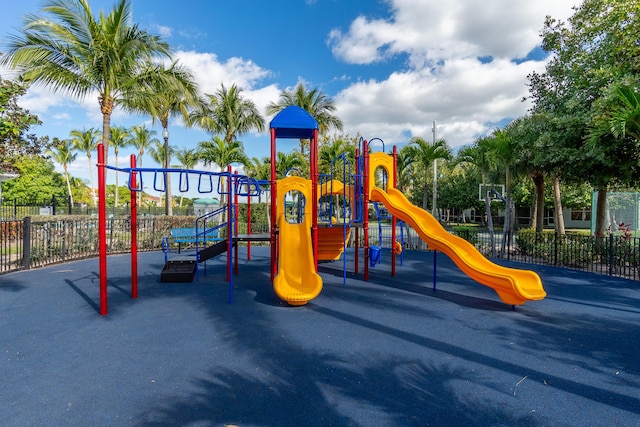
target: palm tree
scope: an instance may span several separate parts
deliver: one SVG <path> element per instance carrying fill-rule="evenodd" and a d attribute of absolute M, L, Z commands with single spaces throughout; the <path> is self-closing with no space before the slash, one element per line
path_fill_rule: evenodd
<path fill-rule="evenodd" d="M 150 148 L 155 143 L 159 143 L 159 139 L 155 138 L 156 132 L 155 130 L 150 130 L 144 125 L 136 125 L 132 126 L 127 143 L 127 145 L 137 148 L 138 152 L 137 159 L 137 167 L 141 168 L 143 157 L 145 150 Z M 137 193 L 138 205 L 141 205 L 142 199 L 142 190 Z"/>
<path fill-rule="evenodd" d="M 119 148 L 127 145 L 130 138 L 129 130 L 120 126 L 116 126 L 111 128 L 111 132 L 110 141 L 113 147 L 114 154 L 115 158 L 115 164 L 116 170 L 118 167 L 118 162 Z M 115 181 L 116 189 L 115 196 L 114 207 L 118 206 L 119 193 L 118 189 L 119 185 L 118 179 L 118 175 L 117 170 L 115 176 Z"/>
<path fill-rule="evenodd" d="M 180 163 L 182 167 L 188 170 L 192 170 L 195 166 L 199 160 L 198 155 L 196 149 L 189 149 L 184 147 L 176 152 L 176 158 Z M 182 207 L 184 195 L 184 192 L 182 188 L 180 188 L 181 195 L 180 202 L 179 206 Z"/>
<path fill-rule="evenodd" d="M 48 151 L 47 154 L 51 156 L 55 162 L 63 166 L 64 173 L 71 204 L 73 207 L 73 197 L 71 189 L 70 178 L 68 171 L 68 164 L 74 162 L 78 154 L 74 152 L 73 144 L 71 140 L 60 140 L 55 144 L 53 149 Z"/>
<path fill-rule="evenodd" d="M 495 234 L 491 210 L 491 200 L 488 196 L 486 191 L 487 185 L 487 175 L 490 169 L 489 152 L 489 139 L 486 137 L 476 139 L 474 146 L 466 147 L 461 149 L 458 154 L 458 162 L 465 162 L 473 165 L 480 171 L 481 177 L 481 187 L 484 191 L 483 198 L 486 212 L 491 248 L 491 254 L 495 254 Z"/>
<path fill-rule="evenodd" d="M 241 95 L 242 90 L 234 84 L 228 89 L 222 83 L 220 87 L 214 94 L 206 94 L 208 100 L 203 102 L 200 108 L 192 112 L 190 116 L 190 122 L 211 133 L 224 135 L 224 141 L 231 143 L 235 141 L 241 136 L 254 130 L 261 131 L 265 130 L 265 122 L 254 103 Z"/>
<path fill-rule="evenodd" d="M 396 168 L 397 174 L 397 184 L 396 186 L 398 190 L 406 194 L 412 190 L 415 172 L 414 163 L 414 158 L 413 160 L 411 150 L 408 146 L 404 146 L 398 151 L 397 156 Z"/>
<path fill-rule="evenodd" d="M 296 151 L 294 151 L 289 153 L 277 152 L 276 165 L 276 172 L 280 177 L 284 178 L 289 171 L 295 169 L 299 169 L 304 168 L 307 164 L 306 159 L 302 155 L 302 154 Z"/>
<path fill-rule="evenodd" d="M 198 94 L 197 86 L 191 73 L 185 68 L 174 62 L 168 67 L 161 65 L 156 66 L 156 72 L 161 77 L 150 84 L 151 95 L 134 99 L 127 103 L 129 108 L 150 114 L 153 121 L 159 121 L 163 129 L 163 136 L 165 147 L 169 146 L 169 133 L 168 128 L 170 119 L 176 116 L 181 116 L 187 123 L 189 119 L 189 113 L 190 109 L 200 108 L 201 104 Z M 165 172 L 166 200 L 166 214 L 171 217 L 172 211 L 171 194 L 171 186 L 170 173 Z M 169 169 L 171 150 L 165 149 L 167 153 L 163 167 Z"/>
<path fill-rule="evenodd" d="M 506 130 L 496 129 L 486 141 L 488 145 L 488 153 L 504 171 L 505 175 L 505 192 L 506 206 L 503 242 L 500 255 L 503 256 L 507 245 L 507 240 L 513 233 L 515 218 L 515 214 L 511 197 L 511 190 L 512 170 L 516 165 L 518 154 L 517 146 Z"/>
<path fill-rule="evenodd" d="M 148 152 L 152 159 L 156 162 L 161 165 L 165 165 L 166 163 L 167 156 L 164 151 L 167 151 L 169 156 L 176 151 L 176 147 L 171 145 L 167 146 L 158 140 L 154 140 L 153 145 L 149 148 Z M 164 181 L 162 190 L 167 191 L 167 183 L 168 182 Z M 165 199 L 165 203 L 173 204 L 172 199 Z M 159 187 L 157 191 L 161 191 Z M 163 175 L 166 177 L 167 173 Z"/>
<path fill-rule="evenodd" d="M 280 100 L 276 103 L 272 102 L 267 107 L 267 114 L 272 115 L 277 113 L 290 106 L 298 106 L 305 110 L 317 121 L 320 134 L 325 134 L 332 128 L 341 131 L 343 125 L 342 121 L 333 113 L 336 109 L 334 101 L 329 97 L 317 88 L 309 91 L 305 87 L 303 83 L 299 83 L 293 91 L 285 90 L 280 94 Z M 309 142 L 305 140 L 300 140 L 300 151 L 304 156 L 304 148 Z"/>
<path fill-rule="evenodd" d="M 428 205 L 428 189 L 429 169 L 437 159 L 449 159 L 453 156 L 451 150 L 444 139 L 439 139 L 431 143 L 420 137 L 413 137 L 410 141 L 410 145 L 407 146 L 408 154 L 410 156 L 417 162 L 421 164 L 424 170 L 423 204 L 423 209 L 427 211 Z M 437 213 L 433 212 L 434 216 Z"/>
<path fill-rule="evenodd" d="M 255 179 L 259 181 L 270 181 L 270 157 L 264 157 L 261 159 L 257 157 L 251 157 L 245 165 L 245 172 L 248 177 Z M 258 203 L 261 203 L 261 199 L 262 193 L 258 194 Z"/>
<path fill-rule="evenodd" d="M 91 160 L 92 152 L 96 150 L 100 134 L 100 132 L 93 128 L 89 128 L 91 129 L 75 130 L 70 131 L 70 138 L 74 149 L 84 152 L 87 156 L 90 178 L 90 189 L 93 206 L 96 207 L 96 198 L 94 182 L 92 170 L 94 169 Z"/>
<path fill-rule="evenodd" d="M 158 132 L 149 129 L 144 125 L 133 125 L 129 133 L 129 139 L 126 145 L 134 147 L 138 150 L 137 163 L 137 167 L 142 168 L 142 159 L 146 149 L 147 151 L 153 144 L 161 142 L 155 136 Z"/>
<path fill-rule="evenodd" d="M 202 141 L 198 143 L 197 150 L 199 159 L 203 161 L 205 165 L 217 165 L 223 173 L 228 165 L 235 163 L 245 164 L 249 162 L 242 145 L 239 141 L 228 142 L 217 136 L 208 141 Z M 224 194 L 221 194 L 221 204 L 225 204 Z"/>
<path fill-rule="evenodd" d="M 151 65 L 152 61 L 170 57 L 170 47 L 158 37 L 148 33 L 132 22 L 131 0 L 119 0 L 110 12 L 94 16 L 88 0 L 51 0 L 42 8 L 43 16 L 29 15 L 19 35 L 12 36 L 4 55 L 0 60 L 2 64 L 18 68 L 28 81 L 44 84 L 57 92 L 63 92 L 79 99 L 96 92 L 103 118 L 102 139 L 107 154 L 110 137 L 110 121 L 112 112 L 118 105 L 128 108 L 127 104 L 133 100 L 148 97 L 150 85 L 159 78 L 159 71 Z"/>
<path fill-rule="evenodd" d="M 340 138 L 336 138 L 330 143 L 321 147 L 318 154 L 318 169 L 320 173 L 331 173 L 333 168 L 336 173 L 342 173 L 342 168 L 345 163 L 342 159 L 336 161 L 343 153 L 346 157 L 346 163 L 349 167 L 348 174 L 353 173 L 351 169 L 355 168 L 355 146 L 348 141 Z"/>

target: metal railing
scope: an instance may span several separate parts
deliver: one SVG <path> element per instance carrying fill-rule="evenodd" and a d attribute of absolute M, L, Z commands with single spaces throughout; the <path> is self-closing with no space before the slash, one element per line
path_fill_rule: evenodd
<path fill-rule="evenodd" d="M 614 233 L 599 237 L 574 233 L 562 235 L 552 232 L 537 233 L 530 229 L 523 229 L 506 236 L 501 232 L 494 233 L 493 245 L 488 231 L 474 227 L 456 227 L 450 231 L 473 244 L 483 255 L 489 258 L 532 264 L 545 265 L 619 277 L 640 281 L 640 238 L 618 233 Z M 405 227 L 403 231 L 404 241 L 402 242 L 405 249 L 424 251 L 429 250 L 428 246 L 413 229 Z M 391 226 L 385 224 L 382 228 L 383 247 L 390 247 Z M 380 235 L 379 229 L 370 229 L 370 242 L 377 242 Z"/>
<path fill-rule="evenodd" d="M 488 231 L 472 227 L 453 228 L 452 232 L 470 242 L 486 257 L 524 263 L 546 265 L 620 277 L 640 281 L 640 238 L 624 235 L 611 234 L 601 237 L 576 234 L 559 235 L 551 232 L 536 233 L 528 229 L 518 231 L 512 236 L 495 233 L 493 246 Z M 58 219 L 47 221 L 33 221 L 28 217 L 20 221 L 0 221 L 0 273 L 32 268 L 79 259 L 98 256 L 98 244 L 97 219 L 90 218 L 74 219 Z M 138 219 L 138 251 L 162 250 L 162 236 L 169 236 L 171 228 L 192 227 L 195 223 L 195 217 L 142 217 Z M 131 250 L 130 220 L 126 217 L 112 217 L 107 220 L 107 250 L 109 254 L 126 253 Z M 412 228 L 398 226 L 397 237 L 405 249 L 424 251 L 429 250 L 428 246 Z M 369 229 L 369 239 L 372 245 L 382 244 L 383 248 L 391 248 L 391 226 L 384 224 L 381 228 L 373 227 Z M 252 233 L 268 233 L 267 224 L 252 224 Z M 246 223 L 239 223 L 239 233 L 246 233 Z"/>

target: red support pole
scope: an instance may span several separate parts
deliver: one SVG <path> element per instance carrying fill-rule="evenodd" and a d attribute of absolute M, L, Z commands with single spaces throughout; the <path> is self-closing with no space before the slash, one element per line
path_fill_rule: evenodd
<path fill-rule="evenodd" d="M 130 184 L 131 189 L 130 196 L 130 219 L 131 241 L 131 273 L 132 277 L 131 286 L 131 298 L 135 299 L 138 298 L 138 261 L 137 238 L 137 192 L 133 190 L 137 187 L 136 176 L 137 172 L 132 170 Z M 130 166 L 132 169 L 136 167 L 136 157 L 133 153 L 130 157 Z"/>
<path fill-rule="evenodd" d="M 395 249 L 397 234 L 396 226 L 397 224 L 397 217 L 394 215 L 392 215 L 392 226 L 391 247 L 391 251 L 392 255 L 391 260 L 391 275 L 393 278 L 396 274 L 396 249 Z M 393 156 L 393 162 L 392 171 L 390 171 L 392 176 L 388 178 L 387 191 L 391 183 L 393 189 L 397 184 L 397 175 L 396 171 L 397 155 L 397 148 L 394 144 L 392 158 Z"/>
<path fill-rule="evenodd" d="M 251 236 L 251 196 L 247 196 L 247 234 Z M 250 239 L 247 243 L 247 260 L 251 260 L 251 242 Z M 248 193 L 250 193 L 250 189 L 248 189 Z"/>
<path fill-rule="evenodd" d="M 231 194 L 231 182 L 232 178 L 231 171 L 231 167 L 232 166 L 228 165 L 227 170 L 228 174 L 227 185 L 227 282 L 231 282 L 232 258 L 232 246 L 233 228 L 232 229 L 233 216 Z"/>
<path fill-rule="evenodd" d="M 99 274 L 100 302 L 99 309 L 100 315 L 106 315 L 108 311 L 107 280 L 107 263 L 106 258 L 107 256 L 106 245 L 106 180 L 105 149 L 103 144 L 98 144 L 98 160 L 97 164 L 98 172 L 98 229 L 99 251 Z"/>
<path fill-rule="evenodd" d="M 238 234 L 239 204 L 238 193 L 236 190 L 234 193 L 234 204 L 235 216 L 234 235 L 237 239 Z M 239 242 L 236 242 L 234 249 L 234 274 L 238 275 L 239 269 L 238 261 L 239 247 Z M 237 186 L 237 179 L 238 172 L 234 170 L 234 182 Z"/>
<path fill-rule="evenodd" d="M 310 167 L 312 186 L 312 230 L 313 250 L 315 271 L 318 272 L 318 205 L 317 201 L 318 185 L 319 178 L 318 173 L 318 163 L 317 159 L 318 145 L 317 141 L 318 139 L 318 130 L 314 128 L 310 146 Z"/>
<path fill-rule="evenodd" d="M 357 214 L 357 209 L 356 204 L 358 197 L 355 191 L 357 187 L 356 184 L 359 178 L 359 174 L 362 172 L 359 169 L 359 158 L 360 154 L 359 149 L 356 149 L 356 155 L 355 172 L 356 180 L 354 183 L 354 198 L 352 208 L 352 216 L 354 212 Z M 355 242 L 354 247 L 355 251 L 354 256 L 354 274 L 358 275 L 359 269 L 359 228 L 355 226 Z"/>
<path fill-rule="evenodd" d="M 364 163 L 363 168 L 363 181 L 364 187 L 363 204 L 364 208 L 363 219 L 363 226 L 364 240 L 363 244 L 364 258 L 364 280 L 368 282 L 369 274 L 369 223 L 368 214 L 369 192 L 370 183 L 369 182 L 369 163 L 368 142 L 364 139 L 363 148 Z"/>
<path fill-rule="evenodd" d="M 276 274 L 277 258 L 276 243 L 276 226 L 277 228 L 276 217 L 277 188 L 276 175 L 276 140 L 275 129 L 271 129 L 271 164 L 270 162 L 271 170 L 270 182 L 271 196 L 271 224 L 270 235 L 271 257 L 270 279 L 272 283 Z"/>

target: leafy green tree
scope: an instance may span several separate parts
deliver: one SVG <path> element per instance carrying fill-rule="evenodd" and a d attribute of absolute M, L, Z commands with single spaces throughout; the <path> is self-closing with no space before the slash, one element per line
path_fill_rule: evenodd
<path fill-rule="evenodd" d="M 2 183 L 3 195 L 4 199 L 33 200 L 41 201 L 48 200 L 55 196 L 64 196 L 67 191 L 65 188 L 65 180 L 61 173 L 56 172 L 53 162 L 40 156 L 34 155 L 23 155 L 14 159 L 15 170 L 19 173 L 19 177 Z"/>
<path fill-rule="evenodd" d="M 245 172 L 247 176 L 256 180 L 263 181 L 270 181 L 270 157 L 264 157 L 261 159 L 257 157 L 251 157 L 245 165 Z M 261 186 L 261 191 L 258 197 L 258 203 L 262 203 L 262 192 L 269 189 L 269 185 Z"/>
<path fill-rule="evenodd" d="M 28 132 L 32 126 L 42 124 L 37 116 L 22 108 L 18 104 L 18 99 L 25 94 L 28 87 L 22 80 L 12 81 L 0 78 L 0 171 L 16 171 L 15 163 L 22 155 L 38 155 L 50 148 L 48 138 L 38 138 Z"/>
<path fill-rule="evenodd" d="M 412 150 L 407 146 L 403 146 L 397 153 L 396 169 L 397 171 L 397 189 L 406 194 L 412 193 L 416 177 L 416 170 L 412 156 Z"/>
<path fill-rule="evenodd" d="M 119 151 L 121 147 L 127 146 L 130 140 L 130 134 L 128 129 L 124 127 L 120 126 L 115 126 L 111 128 L 110 140 L 111 146 L 112 144 L 115 160 L 115 167 L 118 168 L 118 159 Z M 119 197 L 119 192 L 115 193 L 114 207 L 118 207 Z M 116 188 L 119 188 L 118 172 L 116 172 L 115 177 L 115 182 Z"/>
<path fill-rule="evenodd" d="M 181 167 L 188 170 L 193 170 L 199 159 L 197 151 L 196 149 L 189 149 L 184 147 L 176 151 L 175 155 L 176 159 L 180 162 Z M 180 188 L 181 194 L 180 202 L 179 206 L 182 207 L 183 203 L 184 196 L 184 192 L 182 188 Z"/>
<path fill-rule="evenodd" d="M 347 173 L 351 174 L 355 173 L 355 155 L 356 149 L 355 144 L 347 139 L 337 138 L 328 144 L 321 146 L 318 153 L 318 167 L 319 173 L 330 174 L 332 170 L 337 179 L 342 180 L 343 167 L 347 165 Z"/>
<path fill-rule="evenodd" d="M 289 153 L 277 152 L 276 161 L 276 174 L 281 178 L 286 177 L 287 173 L 292 170 L 298 170 L 302 171 L 307 165 L 306 159 L 302 155 L 302 154 L 296 151 L 293 151 Z"/>
<path fill-rule="evenodd" d="M 100 132 L 94 128 L 78 130 L 70 130 L 70 140 L 74 149 L 85 153 L 87 158 L 90 178 L 90 189 L 93 206 L 96 206 L 96 198 L 94 181 L 93 176 L 93 166 L 91 160 L 92 153 L 96 150 L 100 134 Z"/>
<path fill-rule="evenodd" d="M 303 108 L 318 122 L 319 134 L 324 135 L 332 128 L 339 131 L 342 130 L 343 124 L 340 118 L 334 114 L 336 109 L 334 100 L 317 88 L 309 90 L 305 87 L 303 83 L 299 83 L 294 90 L 284 90 L 280 95 L 278 102 L 271 102 L 267 107 L 267 114 L 271 115 L 275 114 L 290 106 L 297 106 Z M 305 140 L 300 140 L 300 152 L 304 155 L 306 146 L 308 146 L 309 141 Z"/>
<path fill-rule="evenodd" d="M 144 125 L 136 125 L 132 126 L 129 137 L 128 145 L 134 147 L 138 150 L 137 161 L 137 165 L 140 169 L 142 166 L 143 156 L 146 150 L 150 149 L 155 144 L 160 143 L 159 139 L 154 136 L 158 133 L 154 130 L 150 130 Z"/>
<path fill-rule="evenodd" d="M 177 147 L 169 145 L 165 151 L 165 145 L 157 139 L 153 144 L 148 150 L 148 152 L 152 159 L 157 163 L 161 165 L 166 165 L 166 156 L 176 152 L 177 151 Z M 168 182 L 164 179 L 163 186 L 159 186 L 159 188 L 163 188 L 165 192 L 167 187 Z M 165 199 L 165 204 L 169 201 L 173 204 L 173 199 Z M 162 177 L 166 177 L 165 173 Z M 165 153 L 166 150 L 169 153 Z"/>
<path fill-rule="evenodd" d="M 636 79 L 640 68 L 637 52 L 637 41 L 640 37 L 640 19 L 629 19 L 637 14 L 637 5 L 636 1 L 616 0 L 584 0 L 567 22 L 558 21 L 548 16 L 543 29 L 543 50 L 553 53 L 544 73 L 530 75 L 530 91 L 534 104 L 534 112 L 544 114 L 549 118 L 553 144 L 556 157 L 563 160 L 557 169 L 564 171 L 563 180 L 588 180 L 598 191 L 598 204 L 596 214 L 596 234 L 603 234 L 605 230 L 606 192 L 611 185 L 632 185 L 640 176 L 637 145 L 629 140 L 616 140 L 612 135 L 602 134 L 599 139 L 588 144 L 588 133 L 599 117 L 609 110 L 613 101 L 609 95 L 612 89 L 628 78 Z"/>
<path fill-rule="evenodd" d="M 211 140 L 199 142 L 197 148 L 198 158 L 203 161 L 205 165 L 214 165 L 219 167 L 222 172 L 230 165 L 234 163 L 244 164 L 248 163 L 248 159 L 244 151 L 242 144 L 238 141 L 228 142 L 218 136 L 214 136 Z M 225 203 L 224 193 L 221 196 L 221 204 Z"/>
<path fill-rule="evenodd" d="M 54 142 L 53 148 L 47 152 L 47 155 L 51 156 L 55 162 L 63 166 L 64 175 L 71 203 L 73 206 L 73 195 L 71 190 L 70 177 L 68 171 L 68 164 L 74 162 L 78 154 L 74 152 L 73 144 L 71 140 L 61 140 Z"/>
<path fill-rule="evenodd" d="M 424 177 L 422 209 L 427 210 L 428 206 L 429 194 L 428 182 L 429 180 L 428 173 L 435 160 L 440 159 L 448 159 L 452 158 L 452 154 L 451 150 L 444 139 L 439 139 L 431 143 L 420 137 L 412 137 L 407 148 L 408 154 L 416 162 L 421 164 L 424 169 Z"/>
<path fill-rule="evenodd" d="M 265 122 L 254 103 L 242 95 L 242 90 L 234 84 L 228 89 L 222 83 L 220 87 L 214 94 L 206 94 L 207 100 L 202 103 L 200 108 L 193 111 L 190 115 L 190 122 L 211 133 L 223 135 L 223 140 L 230 144 L 242 136 L 254 130 L 265 131 Z"/>
<path fill-rule="evenodd" d="M 119 105 L 125 107 L 134 99 L 147 97 L 152 93 L 149 89 L 154 81 L 161 77 L 159 71 L 152 65 L 152 61 L 170 57 L 170 47 L 158 37 L 148 33 L 132 22 L 131 0 L 119 0 L 108 14 L 102 12 L 97 18 L 93 13 L 88 0 L 49 0 L 42 9 L 42 15 L 28 15 L 24 25 L 18 34 L 10 37 L 8 47 L 0 62 L 20 70 L 26 81 L 43 84 L 58 92 L 63 92 L 80 99 L 94 92 L 98 94 L 98 99 L 103 118 L 102 141 L 107 153 L 110 137 L 110 119 L 114 108 Z"/>
<path fill-rule="evenodd" d="M 477 138 L 472 147 L 466 147 L 460 150 L 457 156 L 458 163 L 466 163 L 472 165 L 478 169 L 480 173 L 482 188 L 487 188 L 487 176 L 491 169 L 491 165 L 489 153 L 490 149 L 490 143 L 488 137 Z M 491 201 L 486 192 L 483 196 L 492 253 L 492 255 L 495 251 L 495 233 L 492 216 L 491 207 Z"/>
<path fill-rule="evenodd" d="M 150 96 L 135 98 L 127 102 L 129 108 L 150 114 L 154 122 L 158 120 L 162 124 L 164 144 L 169 146 L 169 133 L 168 129 L 170 119 L 180 115 L 185 121 L 189 121 L 189 111 L 200 107 L 201 103 L 198 94 L 197 84 L 189 71 L 184 67 L 173 62 L 168 68 L 161 64 L 155 67 L 159 78 L 150 83 Z M 166 200 L 171 200 L 171 173 L 165 173 L 166 193 Z M 167 149 L 167 156 L 162 167 L 169 168 L 171 163 L 171 151 Z M 167 203 L 166 212 L 167 216 L 172 216 L 172 203 Z"/>

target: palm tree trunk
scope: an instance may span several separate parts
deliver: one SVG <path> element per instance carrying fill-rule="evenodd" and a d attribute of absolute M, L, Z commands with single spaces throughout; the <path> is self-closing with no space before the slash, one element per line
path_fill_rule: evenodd
<path fill-rule="evenodd" d="M 485 189 L 484 193 L 484 197 L 485 207 L 487 219 L 487 225 L 488 229 L 491 248 L 491 255 L 494 256 L 495 254 L 495 232 L 494 227 L 491 210 L 491 201 L 487 195 L 486 188 L 486 180 L 485 175 L 486 174 L 482 173 L 482 188 Z"/>
<path fill-rule="evenodd" d="M 94 186 L 94 181 L 93 177 L 91 159 L 90 155 L 87 156 L 89 167 L 90 180 L 91 190 L 91 198 L 92 196 L 93 207 L 96 207 L 96 202 L 97 202 L 96 198 L 96 194 Z"/>
<path fill-rule="evenodd" d="M 118 179 L 118 173 L 116 170 L 115 174 L 115 192 L 114 207 L 118 207 L 119 202 L 119 198 Z M 117 152 L 113 154 L 115 154 L 115 166 L 117 170 L 118 167 L 118 159 Z"/>
<path fill-rule="evenodd" d="M 428 173 L 429 172 L 425 171 L 424 179 L 423 196 L 423 210 L 427 211 L 428 209 L 428 182 L 427 184 L 428 178 Z"/>
<path fill-rule="evenodd" d="M 67 186 L 69 198 L 70 198 L 70 205 L 73 206 L 73 198 L 70 183 L 70 178 L 67 170 L 67 166 L 65 164 L 64 167 L 64 172 Z"/>

